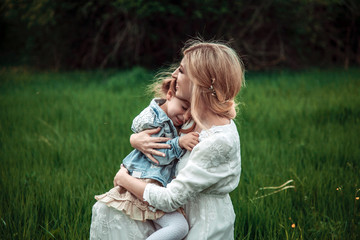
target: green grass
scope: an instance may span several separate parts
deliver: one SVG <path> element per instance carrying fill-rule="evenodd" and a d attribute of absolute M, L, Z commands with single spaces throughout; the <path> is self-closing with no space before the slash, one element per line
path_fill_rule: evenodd
<path fill-rule="evenodd" d="M 131 120 L 149 103 L 151 96 L 145 94 L 146 85 L 153 74 L 139 68 L 127 71 L 55 72 L 37 72 L 21 68 L 3 69 L 0 74 L 0 239 L 88 239 L 91 219 L 91 208 L 95 201 L 92 197 L 109 189 L 112 185 L 112 180 L 123 158 L 131 149 L 129 141 Z M 239 187 L 231 195 L 237 216 L 235 229 L 236 239 L 358 239 L 360 235 L 360 201 L 355 198 L 360 196 L 360 124 L 360 69 L 336 70 L 281 71 L 269 73 L 247 73 L 247 87 L 243 89 L 239 98 L 242 102 L 236 122 L 240 133 L 242 154 L 242 173 Z M 260 190 L 261 187 L 278 186 L 292 179 L 296 189 L 289 189 L 264 197 L 275 190 Z"/>

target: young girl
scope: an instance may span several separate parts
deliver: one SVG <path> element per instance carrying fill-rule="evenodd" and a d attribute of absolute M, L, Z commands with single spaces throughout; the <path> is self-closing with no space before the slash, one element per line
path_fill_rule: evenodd
<path fill-rule="evenodd" d="M 163 88 L 168 89 L 166 99 L 153 99 L 148 107 L 143 110 L 133 121 L 132 130 L 136 133 L 149 129 L 161 127 L 157 136 L 171 138 L 167 143 L 172 147 L 168 149 L 163 149 L 162 157 L 156 157 L 156 164 L 138 150 L 134 150 L 123 160 L 123 164 L 129 171 L 132 176 L 138 178 L 147 183 L 151 183 L 165 187 L 173 179 L 175 167 L 177 160 L 185 153 L 184 149 L 191 150 L 198 142 L 198 135 L 192 132 L 178 137 L 177 128 L 182 126 L 185 120 L 185 116 L 189 107 L 189 102 L 180 99 L 175 96 L 175 80 L 169 80 L 164 82 Z M 188 224 L 181 210 L 165 214 L 163 211 L 157 210 L 147 204 L 136 197 L 124 188 L 117 186 L 108 192 L 102 195 L 94 196 L 97 200 L 123 212 L 133 219 L 141 221 L 152 220 L 161 228 L 146 239 L 182 239 L 188 234 Z"/>

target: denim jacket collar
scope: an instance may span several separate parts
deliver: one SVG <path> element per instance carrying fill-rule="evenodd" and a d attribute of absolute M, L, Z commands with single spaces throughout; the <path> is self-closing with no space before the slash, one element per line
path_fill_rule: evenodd
<path fill-rule="evenodd" d="M 176 128 L 171 120 L 167 115 L 161 108 L 160 105 L 164 104 L 166 100 L 164 99 L 156 98 L 151 101 L 150 106 L 157 116 L 159 121 L 162 122 L 169 121 L 172 127 L 174 127 L 175 130 Z"/>

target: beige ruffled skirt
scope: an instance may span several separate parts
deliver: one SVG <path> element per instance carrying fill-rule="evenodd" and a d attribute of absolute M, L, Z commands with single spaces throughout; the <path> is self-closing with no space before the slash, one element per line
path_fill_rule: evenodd
<path fill-rule="evenodd" d="M 160 210 L 154 210 L 154 208 L 145 202 L 141 201 L 134 195 L 128 191 L 124 187 L 116 186 L 106 193 L 100 195 L 96 195 L 95 199 L 106 204 L 107 206 L 112 207 L 123 212 L 128 215 L 131 219 L 140 221 L 153 220 L 157 219 L 161 217 L 166 213 Z M 161 186 L 161 184 L 155 180 L 151 179 L 139 179 L 147 183 L 152 183 Z M 183 209 L 179 211 L 183 214 Z"/>

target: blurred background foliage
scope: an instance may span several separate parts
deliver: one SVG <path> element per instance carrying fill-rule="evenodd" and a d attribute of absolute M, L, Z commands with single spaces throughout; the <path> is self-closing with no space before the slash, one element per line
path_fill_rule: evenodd
<path fill-rule="evenodd" d="M 161 0 L 82 0 L 77 1 L 63 0 L 2 0 L 0 12 L 0 65 L 28 65 L 40 68 L 62 69 L 127 68 L 135 65 L 152 68 L 179 60 L 181 46 L 190 37 L 201 36 L 206 39 L 220 39 L 230 42 L 243 58 L 247 68 L 252 70 L 267 69 L 282 67 L 293 68 L 300 68 L 312 66 L 323 67 L 340 66 L 346 68 L 360 65 L 360 2 L 356 0 L 260 0 L 244 1 L 190 0 L 181 1 Z"/>

